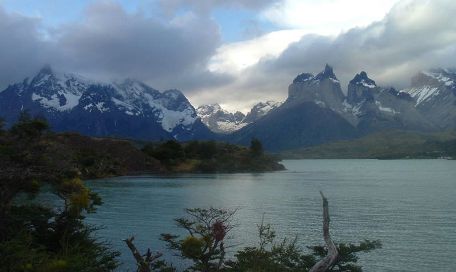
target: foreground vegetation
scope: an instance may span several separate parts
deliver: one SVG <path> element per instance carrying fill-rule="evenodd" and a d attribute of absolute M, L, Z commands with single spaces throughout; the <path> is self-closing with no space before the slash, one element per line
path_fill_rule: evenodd
<path fill-rule="evenodd" d="M 329 233 L 329 218 L 327 201 L 324 197 L 324 218 L 323 229 L 326 246 L 311 246 L 304 250 L 297 239 L 288 239 L 278 240 L 275 232 L 270 225 L 263 222 L 258 226 L 258 244 L 238 250 L 231 259 L 226 256 L 227 241 L 228 234 L 233 228 L 231 221 L 236 211 L 210 208 L 206 209 L 186 209 L 187 216 L 176 219 L 177 226 L 185 230 L 188 234 L 183 236 L 168 234 L 162 234 L 162 240 L 166 242 L 168 249 L 172 250 L 178 256 L 185 260 L 184 264 L 189 264 L 186 268 L 182 268 L 178 271 L 193 271 L 213 272 L 217 271 L 232 272 L 246 272 L 251 271 L 260 272 L 297 272 L 336 271 L 355 272 L 362 271 L 362 267 L 357 264 L 358 258 L 357 253 L 366 252 L 382 247 L 380 242 L 366 240 L 356 244 L 333 243 Z M 161 253 L 152 253 L 149 248 L 145 254 L 141 254 L 134 244 L 134 236 L 125 240 L 137 263 L 137 271 L 142 272 L 160 271 L 165 272 L 177 271 L 173 265 L 163 260 Z"/>
<path fill-rule="evenodd" d="M 292 159 L 411 159 L 416 158 L 420 159 L 427 158 L 456 158 L 456 132 L 436 133 L 424 133 L 400 131 L 388 131 L 373 134 L 354 140 L 340 141 L 291 151 L 283 152 L 281 157 Z"/>
<path fill-rule="evenodd" d="M 84 214 L 94 212 L 96 207 L 101 204 L 101 199 L 81 182 L 81 173 L 73 160 L 69 159 L 68 153 L 62 151 L 63 146 L 58 142 L 50 140 L 48 133 L 48 124 L 43 120 L 23 115 L 18 123 L 6 132 L 0 128 L 0 263 L 0 271 L 41 271 L 45 272 L 60 271 L 111 271 L 118 266 L 117 257 L 119 253 L 111 249 L 104 243 L 94 238 L 92 234 L 94 229 L 83 222 Z M 42 188 L 46 188 L 56 198 L 60 200 L 58 206 L 48 206 L 34 200 Z"/>
<path fill-rule="evenodd" d="M 73 272 L 112 271 L 119 267 L 119 253 L 94 235 L 95 228 L 84 223 L 85 215 L 96 211 L 96 207 L 102 204 L 100 197 L 84 185 L 82 178 L 116 175 L 135 170 L 174 171 L 189 161 L 197 161 L 191 171 L 205 171 L 205 167 L 212 171 L 233 169 L 234 159 L 248 163 L 250 168 L 237 168 L 246 170 L 255 167 L 259 170 L 265 170 L 264 166 L 255 166 L 261 162 L 265 164 L 276 160 L 263 154 L 261 143 L 253 140 L 250 148 L 241 148 L 212 142 L 180 144 L 170 142 L 144 147 L 142 152 L 129 142 L 111 139 L 95 139 L 74 134 L 55 134 L 50 131 L 46 121 L 23 114 L 17 124 L 5 131 L 0 122 L 0 271 Z M 277 241 L 275 234 L 269 225 L 259 225 L 259 246 L 247 247 L 235 253 L 234 259 L 228 259 L 225 253 L 227 233 L 232 229 L 231 221 L 234 211 L 212 209 L 187 209 L 187 217 L 176 219 L 177 225 L 188 231 L 188 236 L 181 237 L 171 234 L 165 234 L 161 237 L 168 244 L 168 248 L 191 263 L 186 271 L 311 271 L 318 260 L 329 253 L 327 247 L 319 246 L 311 247 L 309 252 L 305 253 L 296 240 Z M 337 257 L 326 271 L 362 271 L 357 264 L 357 252 L 372 250 L 380 246 L 379 242 L 365 241 L 358 245 L 339 244 Z M 176 271 L 172 264 L 161 258 L 161 254 L 154 254 L 149 250 L 143 255 L 137 250 L 132 237 L 125 240 L 138 264 L 138 271 Z M 43 190 L 60 201 L 44 202 L 37 198 Z M 231 152 L 232 159 L 224 157 L 224 152 Z M 209 166 L 203 165 L 211 161 Z"/>

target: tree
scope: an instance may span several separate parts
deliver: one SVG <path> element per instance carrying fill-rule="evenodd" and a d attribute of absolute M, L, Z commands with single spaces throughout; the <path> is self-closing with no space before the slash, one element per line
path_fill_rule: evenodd
<path fill-rule="evenodd" d="M 184 149 L 180 143 L 174 140 L 169 140 L 155 148 L 152 153 L 152 156 L 157 159 L 164 163 L 167 166 L 172 166 L 176 164 L 180 161 L 184 159 L 185 157 Z"/>
<path fill-rule="evenodd" d="M 62 145 L 50 140 L 51 134 L 48 130 L 48 123 L 42 118 L 33 118 L 24 112 L 14 126 L 0 137 L 0 203 L 0 267 L 6 271 L 112 271 L 118 264 L 116 259 L 118 253 L 109 249 L 107 245 L 91 237 L 94 229 L 84 224 L 83 220 L 85 212 L 93 212 L 96 206 L 101 204 L 100 198 L 83 184 L 79 177 L 80 173 Z M 57 205 L 53 207 L 44 206 L 34 199 L 45 184 L 54 195 L 62 200 L 64 207 Z M 29 197 L 31 201 L 25 202 L 18 197 L 25 194 Z"/>
<path fill-rule="evenodd" d="M 0 135 L 3 134 L 4 131 L 5 121 L 4 119 L 0 117 Z"/>
<path fill-rule="evenodd" d="M 179 236 L 170 234 L 162 234 L 162 240 L 166 242 L 169 248 L 178 252 L 182 258 L 191 260 L 193 264 L 189 269 L 192 271 L 200 271 L 205 272 L 216 271 L 220 271 L 224 264 L 225 260 L 225 240 L 228 233 L 232 228 L 231 221 L 235 211 L 214 208 L 204 209 L 197 208 L 185 210 L 188 216 L 176 219 L 177 225 L 187 231 L 188 235 L 181 240 Z"/>
<path fill-rule="evenodd" d="M 250 147 L 250 151 L 253 156 L 256 157 L 262 156 L 264 152 L 262 144 L 257 138 L 253 138 L 251 141 Z"/>
<path fill-rule="evenodd" d="M 292 272 L 321 271 L 358 272 L 362 271 L 362 267 L 357 264 L 358 258 L 357 254 L 361 252 L 368 252 L 382 246 L 380 242 L 366 240 L 358 244 L 347 244 L 341 243 L 336 246 L 329 234 L 329 209 L 327 200 L 322 193 L 323 203 L 323 234 L 326 246 L 318 246 L 306 247 L 312 252 L 305 252 L 299 247 L 297 238 L 276 241 L 276 234 L 269 224 L 265 224 L 263 219 L 258 227 L 259 241 L 257 246 L 246 247 L 236 252 L 233 260 L 227 260 L 225 256 L 225 241 L 227 233 L 232 229 L 231 221 L 235 211 L 229 211 L 221 209 L 187 209 L 185 213 L 189 216 L 176 219 L 177 225 L 187 231 L 188 235 L 183 237 L 170 234 L 162 234 L 162 238 L 167 244 L 169 248 L 177 252 L 181 257 L 192 261 L 192 265 L 184 271 L 198 271 L 209 272 L 213 271 L 236 272 L 250 272 L 254 271 L 271 272 Z M 133 238 L 126 239 L 126 241 L 136 260 L 139 272 L 163 271 L 174 271 L 173 267 L 160 260 L 161 254 L 152 254 L 150 250 L 142 256 L 133 244 Z"/>

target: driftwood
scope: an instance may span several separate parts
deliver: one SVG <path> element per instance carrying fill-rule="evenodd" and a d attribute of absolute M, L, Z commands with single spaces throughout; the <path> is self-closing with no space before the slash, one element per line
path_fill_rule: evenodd
<path fill-rule="evenodd" d="M 309 272 L 322 272 L 329 271 L 336 264 L 339 254 L 336 246 L 332 240 L 330 236 L 329 230 L 330 218 L 329 219 L 328 201 L 321 191 L 320 193 L 323 201 L 323 235 L 326 245 L 328 252 L 327 256 L 318 262 L 313 266 Z"/>
<path fill-rule="evenodd" d="M 124 240 L 127 245 L 132 253 L 135 259 L 138 266 L 138 272 L 152 272 L 151 266 L 154 262 L 155 261 L 163 255 L 160 253 L 153 255 L 150 249 L 148 249 L 146 254 L 145 255 L 141 255 L 141 254 L 137 249 L 135 245 L 133 244 L 134 236 Z"/>

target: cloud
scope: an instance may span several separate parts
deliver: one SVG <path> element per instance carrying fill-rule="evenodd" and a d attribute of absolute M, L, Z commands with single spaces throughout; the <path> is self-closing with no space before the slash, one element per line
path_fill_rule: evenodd
<path fill-rule="evenodd" d="M 277 57 L 260 59 L 257 64 L 239 71 L 237 80 L 215 90 L 208 90 L 207 100 L 213 98 L 212 93 L 230 93 L 219 100 L 231 105 L 238 105 L 241 109 L 245 109 L 256 101 L 271 99 L 284 100 L 287 95 L 287 87 L 296 75 L 303 72 L 309 72 L 316 73 L 322 70 L 326 62 L 333 65 L 337 76 L 341 79 L 342 88 L 346 89 L 348 83 L 358 71 L 364 70 L 379 84 L 388 86 L 392 85 L 399 88 L 407 87 L 412 76 L 419 71 L 435 67 L 455 67 L 456 39 L 456 20 L 452 19 L 456 11 L 456 2 L 449 0 L 406 0 L 399 3 L 381 20 L 364 27 L 356 27 L 335 37 L 316 35 L 305 35 L 298 41 L 291 44 Z M 202 93 L 199 97 L 205 97 Z"/>
<path fill-rule="evenodd" d="M 62 49 L 61 59 L 58 65 L 65 66 L 70 65 L 80 71 L 91 74 L 104 73 L 108 76 L 119 78 L 132 77 L 150 82 L 161 87 L 173 87 L 169 82 L 177 83 L 187 74 L 196 71 L 204 72 L 206 62 L 220 44 L 220 37 L 217 24 L 208 18 L 196 16 L 190 12 L 175 18 L 166 23 L 145 16 L 140 13 L 130 14 L 126 13 L 121 6 L 110 2 L 101 2 L 88 8 L 83 22 L 62 27 L 58 32 L 58 38 L 57 42 Z"/>
<path fill-rule="evenodd" d="M 399 0 L 322 0 L 318 1 L 310 0 L 286 0 L 276 3 L 263 11 L 262 16 L 263 18 L 285 27 L 298 28 L 308 33 L 324 35 L 335 35 L 354 27 L 366 26 L 374 21 L 381 20 L 386 14 Z"/>
<path fill-rule="evenodd" d="M 234 74 L 235 75 L 247 68 L 257 64 L 261 59 L 268 58 L 276 58 L 292 43 L 298 41 L 303 36 L 304 32 L 301 30 L 283 30 L 271 32 L 256 38 L 245 41 L 237 42 L 223 45 L 217 49 L 216 53 L 210 60 L 208 66 L 209 70 L 215 72 Z"/>
<path fill-rule="evenodd" d="M 95 79 L 121 79 L 130 77 L 142 80 L 157 88 L 184 88 L 198 84 L 203 86 L 225 81 L 230 77 L 207 72 L 206 64 L 220 44 L 220 35 L 217 23 L 208 17 L 196 15 L 190 11 L 175 16 L 166 21 L 149 17 L 140 11 L 133 13 L 128 13 L 118 4 L 112 1 L 99 1 L 87 7 L 83 19 L 78 22 L 65 24 L 52 29 L 44 28 L 39 20 L 15 14 L 8 14 L 0 9 L 1 64 L 0 85 L 21 80 L 27 75 L 33 75 L 43 64 L 49 64 L 58 70 L 81 73 Z"/>
<path fill-rule="evenodd" d="M 199 13 L 198 9 L 204 10 L 225 7 L 248 8 L 260 12 L 281 5 L 276 1 L 223 1 L 169 0 L 168 5 L 193 5 L 167 17 L 152 17 L 143 11 L 128 12 L 113 1 L 97 1 L 90 5 L 79 22 L 68 23 L 52 29 L 46 28 L 40 19 L 9 13 L 0 8 L 0 87 L 19 81 L 36 72 L 43 64 L 51 64 L 59 70 L 77 72 L 96 79 L 114 78 L 119 79 L 130 77 L 142 80 L 159 89 L 180 88 L 195 105 L 206 103 L 220 102 L 231 109 L 246 109 L 257 102 L 271 99 L 282 100 L 286 98 L 288 85 L 296 75 L 302 72 L 319 72 L 326 62 L 333 65 L 344 89 L 355 73 L 365 69 L 374 80 L 383 85 L 407 86 L 411 76 L 419 70 L 435 67 L 455 66 L 454 57 L 456 53 L 456 20 L 452 19 L 456 11 L 456 2 L 449 0 L 403 0 L 396 4 L 384 17 L 366 26 L 358 26 L 336 35 L 307 34 L 307 29 L 285 30 L 269 33 L 253 39 L 231 44 L 221 44 L 219 26 L 209 14 Z M 334 13 L 345 13 L 345 9 L 330 11 Z M 360 11 L 366 10 L 364 4 L 360 4 Z M 292 0 L 284 0 L 286 5 Z M 320 13 L 322 19 L 327 15 Z"/>
<path fill-rule="evenodd" d="M 41 39 L 41 35 L 39 31 L 40 19 L 25 17 L 18 14 L 7 14 L 0 5 L 0 82 L 0 87 L 4 87 L 8 83 L 22 81 L 26 75 L 36 71 L 42 64 L 45 60 L 48 49 L 47 45 Z"/>
<path fill-rule="evenodd" d="M 387 84 L 397 84 L 402 86 L 406 85 L 413 74 L 420 70 L 429 68 L 433 66 L 454 66 L 450 53 L 454 51 L 456 43 L 456 21 L 451 19 L 456 9 L 455 1 L 441 0 L 436 1 L 422 0 L 413 1 L 403 1 L 393 8 L 383 20 L 372 24 L 364 28 L 355 28 L 332 39 L 325 38 L 311 39 L 307 37 L 289 47 L 278 59 L 268 65 L 272 65 L 273 69 L 285 70 L 289 72 L 295 72 L 302 69 L 313 71 L 327 62 L 335 66 L 341 78 L 346 82 L 352 77 L 354 73 L 362 69 L 366 70 L 382 83 Z"/>
<path fill-rule="evenodd" d="M 208 13 L 215 8 L 221 7 L 230 8 L 236 8 L 256 10 L 260 10 L 265 8 L 275 3 L 280 2 L 280 0 L 160 0 L 160 4 L 166 12 L 170 13 L 181 9 L 185 7 L 192 9 L 200 13 Z"/>

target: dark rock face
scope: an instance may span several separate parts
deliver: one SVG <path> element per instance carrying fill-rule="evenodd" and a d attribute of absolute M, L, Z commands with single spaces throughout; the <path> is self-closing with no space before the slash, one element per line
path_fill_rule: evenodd
<path fill-rule="evenodd" d="M 147 140 L 174 139 L 182 140 L 215 138 L 215 135 L 204 126 L 196 115 L 196 111 L 183 94 L 177 90 L 169 90 L 162 93 L 140 82 L 128 79 L 120 83 L 105 83 L 92 81 L 74 74 L 55 74 L 50 67 L 45 67 L 33 78 L 10 86 L 0 94 L 0 115 L 10 124 L 14 123 L 22 110 L 26 110 L 33 114 L 45 117 L 55 131 L 76 131 L 86 135 L 95 136 L 110 136 L 131 138 Z"/>
<path fill-rule="evenodd" d="M 316 81 L 317 80 L 332 79 L 338 81 L 337 77 L 336 76 L 333 71 L 333 68 L 327 64 L 326 63 L 324 70 L 315 76 Z"/>
<path fill-rule="evenodd" d="M 297 148 L 319 144 L 335 140 L 354 138 L 358 135 L 356 129 L 352 125 L 339 115 L 330 109 L 322 108 L 314 103 L 310 102 L 304 102 L 288 106 L 284 105 L 255 122 L 236 132 L 232 136 L 234 141 L 241 144 L 248 145 L 253 137 L 258 138 L 263 144 L 266 149 L 272 151 L 278 151 Z"/>
<path fill-rule="evenodd" d="M 368 77 L 366 72 L 362 71 L 362 72 L 358 74 L 350 81 L 348 86 L 347 101 L 348 103 L 353 104 L 359 103 L 365 100 L 368 101 L 373 101 L 374 99 L 373 93 L 373 89 L 377 88 L 376 83 Z"/>

